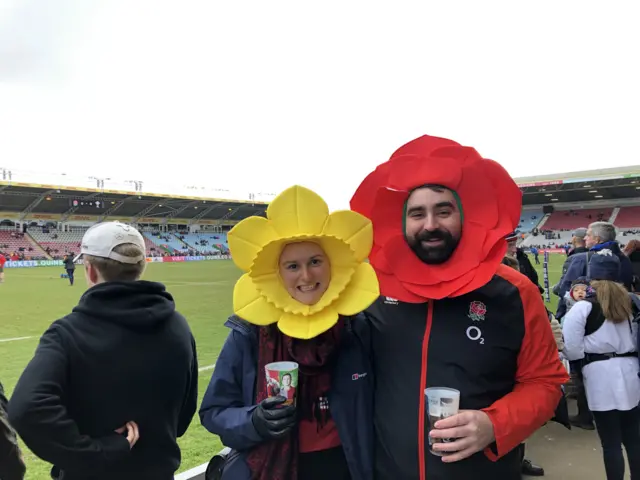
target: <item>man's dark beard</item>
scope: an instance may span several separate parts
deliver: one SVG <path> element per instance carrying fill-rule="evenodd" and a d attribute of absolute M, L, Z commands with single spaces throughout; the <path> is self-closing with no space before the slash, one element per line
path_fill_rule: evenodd
<path fill-rule="evenodd" d="M 415 237 L 408 240 L 409 245 L 418 258 L 424 263 L 429 264 L 441 264 L 445 262 L 451 257 L 457 246 L 459 241 L 453 238 L 451 234 L 444 230 L 427 231 L 423 230 Z M 439 246 L 424 247 L 421 242 L 430 240 L 444 240 L 443 244 Z"/>

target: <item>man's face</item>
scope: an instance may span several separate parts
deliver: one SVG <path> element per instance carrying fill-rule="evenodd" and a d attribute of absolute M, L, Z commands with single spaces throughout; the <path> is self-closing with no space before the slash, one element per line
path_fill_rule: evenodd
<path fill-rule="evenodd" d="M 595 237 L 592 232 L 591 228 L 589 228 L 585 237 L 585 243 L 587 248 L 590 248 L 598 244 L 598 237 Z"/>
<path fill-rule="evenodd" d="M 434 190 L 428 187 L 423 187 L 412 192 L 407 202 L 406 223 L 405 232 L 408 244 L 421 261 L 428 264 L 440 264 L 446 262 L 452 255 L 460 240 L 462 230 L 461 213 L 458 208 L 453 193 L 446 189 L 440 189 Z"/>
<path fill-rule="evenodd" d="M 507 250 L 507 255 L 508 255 L 515 258 L 516 257 L 517 249 L 517 240 L 515 239 L 507 242 L 508 247 Z"/>

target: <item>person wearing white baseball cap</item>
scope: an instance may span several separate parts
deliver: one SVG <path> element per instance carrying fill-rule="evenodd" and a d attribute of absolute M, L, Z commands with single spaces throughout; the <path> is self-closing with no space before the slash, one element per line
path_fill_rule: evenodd
<path fill-rule="evenodd" d="M 81 245 L 81 253 L 74 258 L 74 262 L 76 262 L 85 255 L 103 258 L 111 259 L 123 264 L 137 264 L 145 260 L 145 244 L 144 239 L 137 229 L 126 224 L 115 221 L 109 222 L 99 223 L 89 228 L 83 237 Z M 124 250 L 130 250 L 135 247 L 140 251 L 135 255 L 127 254 L 131 252 L 123 252 L 119 253 L 117 247 L 130 243 L 130 248 Z"/>
<path fill-rule="evenodd" d="M 176 439 L 185 433 L 196 410 L 198 369 L 195 341 L 185 318 L 176 311 L 174 300 L 161 283 L 140 280 L 146 265 L 144 238 L 134 227 L 117 222 L 105 222 L 94 226 L 85 233 L 77 260 L 82 257 L 89 288 L 69 315 L 53 323 L 43 336 L 33 358 L 23 373 L 12 395 L 9 411 L 10 421 L 31 451 L 44 460 L 53 464 L 60 478 L 67 480 L 147 479 L 171 480 L 179 467 L 181 455 Z"/>

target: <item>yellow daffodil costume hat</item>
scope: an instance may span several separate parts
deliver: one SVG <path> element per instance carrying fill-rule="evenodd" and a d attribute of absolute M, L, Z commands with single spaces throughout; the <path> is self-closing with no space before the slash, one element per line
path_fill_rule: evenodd
<path fill-rule="evenodd" d="M 253 324 L 264 326 L 276 323 L 281 332 L 292 338 L 305 339 L 313 338 L 328 330 L 338 322 L 339 316 L 355 315 L 370 306 L 379 295 L 379 286 L 375 272 L 366 260 L 371 250 L 373 241 L 373 228 L 370 220 L 358 213 L 347 210 L 330 213 L 326 202 L 314 192 L 301 186 L 293 186 L 282 192 L 268 205 L 266 218 L 253 215 L 239 222 L 228 234 L 229 248 L 234 262 L 244 273 L 235 285 L 233 296 L 233 308 L 236 315 Z M 326 291 L 315 305 L 306 305 L 295 300 L 286 290 L 279 273 L 279 263 L 282 250 L 287 244 L 305 241 L 314 242 L 322 248 L 331 262 L 331 281 Z"/>

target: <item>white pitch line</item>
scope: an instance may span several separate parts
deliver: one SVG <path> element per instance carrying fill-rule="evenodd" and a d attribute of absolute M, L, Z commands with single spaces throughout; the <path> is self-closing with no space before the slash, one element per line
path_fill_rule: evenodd
<path fill-rule="evenodd" d="M 26 336 L 24 337 L 19 337 L 3 339 L 0 339 L 0 343 L 4 342 L 8 342 L 15 341 L 24 340 L 33 338 L 33 336 Z"/>
<path fill-rule="evenodd" d="M 199 372 L 202 372 L 214 369 L 215 365 L 215 362 L 214 364 L 202 367 L 199 368 Z"/>

